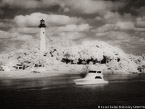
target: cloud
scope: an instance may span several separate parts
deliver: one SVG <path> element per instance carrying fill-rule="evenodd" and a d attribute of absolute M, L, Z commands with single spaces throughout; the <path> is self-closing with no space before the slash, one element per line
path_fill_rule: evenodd
<path fill-rule="evenodd" d="M 97 15 L 95 19 L 106 23 L 115 23 L 119 21 L 133 21 L 131 22 L 135 21 L 136 17 L 131 15 L 132 14 L 128 13 L 121 14 L 118 12 L 113 12 L 109 10 L 104 12 L 102 12 L 98 17 Z"/>
<path fill-rule="evenodd" d="M 140 27 L 139 29 L 139 27 L 135 27 L 134 30 L 134 31 L 145 32 L 145 28 Z"/>
<path fill-rule="evenodd" d="M 26 43 L 25 42 L 31 41 L 32 43 L 36 41 L 36 40 L 38 41 L 40 29 L 38 27 L 42 18 L 45 19 L 46 25 L 47 25 L 46 32 L 47 32 L 46 36 L 47 38 L 52 37 L 63 37 L 63 39 L 75 40 L 81 38 L 85 37 L 85 34 L 82 32 L 87 32 L 89 31 L 91 27 L 89 24 L 85 23 L 83 19 L 82 18 L 74 17 L 70 17 L 65 15 L 61 15 L 51 14 L 50 15 L 41 13 L 37 12 L 39 13 L 33 13 L 29 15 L 19 15 L 15 16 L 13 20 L 1 20 L 0 25 L 0 27 L 4 27 L 6 28 L 10 27 L 11 28 L 6 31 L 0 30 L 0 38 L 5 42 L 9 41 L 9 45 L 5 44 L 6 43 L 1 43 L 1 47 L 2 45 L 4 47 L 6 51 L 10 49 L 6 49 L 7 47 L 9 48 L 14 47 L 12 48 L 17 48 L 17 46 L 21 47 L 22 46 Z M 34 43 L 34 45 L 40 45 Z M 13 43 L 16 42 L 17 44 Z M 12 47 L 9 47 L 10 46 Z M 1 48 L 2 50 L 2 47 Z"/>
<path fill-rule="evenodd" d="M 117 31 L 108 31 L 110 32 L 106 32 L 96 33 L 96 36 L 101 38 L 102 37 L 107 39 L 108 40 L 112 40 L 116 41 L 117 40 L 123 42 L 129 42 L 131 38 L 130 34 L 125 32 Z"/>
<path fill-rule="evenodd" d="M 9 31 L 13 32 L 16 31 L 21 34 L 35 34 L 39 33 L 40 29 L 39 31 L 39 28 L 33 28 L 25 27 L 21 27 L 19 28 L 11 28 Z"/>
<path fill-rule="evenodd" d="M 65 2 L 65 0 L 24 0 L 26 1 L 22 0 L 2 0 L 1 4 L 0 5 L 1 7 L 8 6 L 12 8 L 17 8 L 15 7 L 22 8 L 30 9 L 33 8 L 47 8 L 53 6 L 60 5 L 58 6 L 63 7 Z"/>
<path fill-rule="evenodd" d="M 5 39 L 10 40 L 15 40 L 24 41 L 33 39 L 32 35 L 22 34 L 18 32 L 20 31 L 9 30 L 11 31 L 4 31 L 0 30 L 0 38 L 1 40 Z"/>
<path fill-rule="evenodd" d="M 70 24 L 70 25 L 63 26 L 59 26 L 51 27 L 49 30 L 49 32 L 55 32 L 53 33 L 62 32 L 81 32 L 85 31 L 86 32 L 90 30 L 88 29 L 92 28 L 88 25 L 90 24 L 82 24 L 78 25 L 74 24 Z"/>
<path fill-rule="evenodd" d="M 26 41 L 30 40 L 28 41 L 32 40 L 31 41 L 33 40 L 33 36 L 31 35 L 19 34 L 18 33 L 17 38 L 16 36 L 13 40 Z"/>
<path fill-rule="evenodd" d="M 109 33 L 107 32 L 97 32 L 96 35 L 98 37 L 105 36 Z"/>
<path fill-rule="evenodd" d="M 4 31 L 0 30 L 0 38 L 9 38 L 10 36 L 9 37 L 10 34 Z"/>
<path fill-rule="evenodd" d="M 69 0 L 67 1 L 66 2 L 66 3 L 70 8 L 71 9 L 78 12 L 83 13 L 90 14 L 95 13 L 109 9 L 110 11 L 110 9 L 113 5 L 114 4 L 110 1 L 105 1 L 101 0 L 103 1 L 98 0 L 94 1 L 95 0 Z"/>
<path fill-rule="evenodd" d="M 71 40 L 78 39 L 80 38 L 83 42 L 83 39 L 91 39 L 96 38 L 108 41 L 112 40 L 112 42 L 122 46 L 124 44 L 129 45 L 133 47 L 131 44 L 135 45 L 144 43 L 143 37 L 145 36 L 140 34 L 145 32 L 145 26 L 144 9 L 145 7 L 140 5 L 134 4 L 138 2 L 136 2 L 129 0 L 128 1 L 122 0 L 0 0 L 0 12 L 1 18 L 5 18 L 9 19 L 9 17 L 14 18 L 12 21 L 0 20 L 0 30 L 1 28 L 0 35 L 1 39 L 17 40 L 17 42 L 21 42 L 33 39 L 39 39 L 39 29 L 38 27 L 42 18 L 46 20 L 45 21 L 47 26 L 46 30 L 47 34 L 47 38 L 55 36 L 68 38 Z M 130 12 L 133 7 L 135 12 Z M 96 36 L 92 36 L 95 32 Z M 61 15 L 54 14 L 55 12 Z M 135 40 L 134 35 L 136 38 Z"/>
<path fill-rule="evenodd" d="M 121 15 L 117 12 L 106 11 L 106 12 L 101 13 L 100 17 L 102 17 L 100 19 L 105 22 L 108 23 L 113 23 L 117 21 L 120 21 L 121 17 Z"/>
<path fill-rule="evenodd" d="M 134 27 L 134 22 L 126 21 L 119 21 L 115 23 L 110 24 L 112 23 L 106 23 L 106 24 L 102 26 L 97 28 L 97 29 L 91 31 L 93 31 L 97 33 L 99 32 L 99 33 L 103 32 L 101 33 L 110 31 L 123 30 L 133 30 L 135 26 Z"/>
<path fill-rule="evenodd" d="M 135 46 L 139 46 L 136 44 L 144 44 L 139 41 L 140 39 L 141 41 L 140 37 L 140 32 L 139 33 L 139 34 L 135 34 L 135 30 L 137 33 L 138 31 L 142 31 L 145 29 L 137 28 L 136 25 L 136 17 L 131 15 L 132 14 L 125 14 L 125 13 L 121 15 L 120 13 L 116 12 L 106 11 L 108 12 L 103 12 L 103 13 L 97 16 L 96 16 L 95 20 L 100 22 L 104 22 L 104 25 L 102 25 L 99 27 L 91 31 L 94 32 L 96 35 L 96 39 L 97 39 L 101 40 L 106 41 L 113 45 L 118 46 L 124 47 L 124 51 L 127 48 L 136 49 L 131 47 Z M 133 37 L 136 35 L 136 38 Z"/>
<path fill-rule="evenodd" d="M 121 16 L 120 14 L 116 13 L 115 14 L 115 15 L 114 14 L 113 12 L 112 15 L 107 15 L 102 19 L 101 20 L 105 19 L 105 24 L 101 26 L 96 29 L 92 30 L 96 34 L 96 38 L 102 40 L 111 42 L 111 44 L 124 47 L 124 49 L 129 48 L 135 49 L 131 47 L 136 46 L 138 46 L 138 44 L 144 44 L 140 41 L 143 40 L 139 37 L 141 36 L 140 34 L 142 33 L 138 32 L 137 34 L 135 34 L 135 30 L 137 32 L 139 28 L 136 28 L 135 24 L 135 20 L 131 19 L 130 16 L 131 15 L 125 15 Z M 113 17 L 114 15 L 117 18 L 119 17 L 119 19 L 116 19 L 114 18 L 115 19 L 113 22 Z M 136 35 L 136 39 L 135 37 Z M 129 47 L 126 47 L 127 46 Z"/>
<path fill-rule="evenodd" d="M 136 18 L 134 31 L 145 32 L 145 16 L 141 16 L 143 17 L 138 17 Z"/>
<path fill-rule="evenodd" d="M 140 16 L 145 16 L 145 6 L 140 7 L 139 9 L 135 9 L 135 10 L 138 14 Z"/>
<path fill-rule="evenodd" d="M 61 8 L 66 12 L 71 11 L 76 11 L 78 13 L 92 14 L 97 13 L 101 11 L 111 10 L 115 10 L 124 6 L 125 4 L 125 2 L 120 1 L 116 1 L 112 2 L 111 0 L 105 1 L 107 0 L 24 0 L 26 1 L 20 0 L 2 0 L 1 5 L 2 6 L 18 7 L 21 8 L 47 8 L 58 5 Z"/>
<path fill-rule="evenodd" d="M 1 14 L 2 16 L 3 12 L 0 8 L 0 16 Z"/>
<path fill-rule="evenodd" d="M 40 7 L 40 1 L 36 0 L 24 0 L 26 1 L 20 0 L 2 0 L 1 6 L 9 5 L 10 7 L 14 7 L 27 8 L 33 8 Z"/>
<path fill-rule="evenodd" d="M 8 22 L 0 22 L 0 28 L 9 28 L 13 27 L 13 24 Z"/>
<path fill-rule="evenodd" d="M 10 52 L 11 50 L 20 49 L 23 44 L 25 44 L 25 42 L 29 42 L 28 41 L 32 43 L 35 41 L 32 35 L 24 34 L 22 34 L 16 31 L 11 31 L 13 30 L 9 31 L 6 31 L 0 30 L 0 52 Z"/>
<path fill-rule="evenodd" d="M 58 36 L 64 39 L 66 39 L 66 38 L 70 40 L 73 40 L 78 39 L 86 36 L 85 35 L 85 34 L 78 32 L 62 32 L 58 34 Z"/>
<path fill-rule="evenodd" d="M 106 24 L 106 26 L 103 26 L 103 28 L 100 27 L 99 31 L 96 31 L 96 39 L 97 39 L 101 40 L 106 41 L 110 44 L 115 46 L 119 46 L 123 48 L 127 53 L 131 53 L 134 52 L 136 54 L 143 53 L 143 51 L 138 50 L 143 48 L 139 48 L 145 46 L 145 40 L 144 38 L 145 32 L 139 31 L 141 28 L 137 28 L 135 27 L 130 31 L 120 29 L 116 30 L 112 27 Z M 140 29 L 138 30 L 135 29 Z"/>
<path fill-rule="evenodd" d="M 138 36 L 134 36 L 133 37 L 134 33 L 130 33 L 121 31 L 110 31 L 112 32 L 107 32 L 101 33 L 101 35 L 102 34 L 99 38 L 98 35 L 99 33 L 96 33 L 97 39 L 105 41 L 110 44 L 115 46 L 118 47 L 122 48 L 125 52 L 130 53 L 132 53 L 134 50 L 134 54 L 138 53 L 142 53 L 142 51 L 139 51 L 139 46 L 144 45 L 145 47 L 145 44 L 143 40 L 142 42 L 142 38 L 139 37 L 139 34 L 136 35 Z"/>
<path fill-rule="evenodd" d="M 80 39 L 81 38 L 85 38 L 86 37 L 86 33 L 90 31 L 89 30 L 91 27 L 87 24 L 82 24 L 78 25 L 72 24 L 74 25 L 70 25 L 62 26 L 52 27 L 48 29 L 47 30 L 47 34 L 46 35 L 48 38 L 56 36 L 54 37 L 60 37 L 64 39 L 73 40 Z"/>
<path fill-rule="evenodd" d="M 145 38 L 140 38 L 138 41 L 141 43 L 145 43 Z"/>
<path fill-rule="evenodd" d="M 93 31 L 97 33 L 99 32 L 100 33 L 106 32 L 114 30 L 118 30 L 117 26 L 114 24 L 106 24 L 102 26 L 97 28 L 97 29 L 91 31 Z"/>
<path fill-rule="evenodd" d="M 136 26 L 138 27 L 145 28 L 145 16 L 141 17 L 138 17 L 136 20 Z"/>
<path fill-rule="evenodd" d="M 128 21 L 120 21 L 116 23 L 115 26 L 119 27 L 119 29 L 134 29 L 134 24 L 135 26 L 134 22 Z"/>
<path fill-rule="evenodd" d="M 95 30 L 98 32 L 103 31 L 107 30 L 105 31 L 124 30 L 130 30 L 144 32 L 145 30 L 145 18 L 144 16 L 140 17 L 137 17 L 130 14 L 125 14 L 125 13 L 122 15 L 117 12 L 114 12 L 109 11 L 102 13 L 100 16 L 96 16 L 95 20 L 100 21 L 106 23 L 102 26 L 101 27 L 97 27 L 99 28 Z"/>
<path fill-rule="evenodd" d="M 41 13 L 37 12 L 39 13 L 31 13 L 33 14 L 22 16 L 24 15 L 19 15 L 14 18 L 14 22 L 18 25 L 16 26 L 23 27 L 38 27 L 39 25 L 39 23 L 41 19 L 45 19 L 47 27 L 48 26 L 53 26 L 58 25 L 56 26 L 62 25 L 73 24 L 77 24 L 84 21 L 83 20 L 82 18 L 72 17 L 67 16 L 63 15 L 59 15 L 51 14 L 50 15 Z"/>
<path fill-rule="evenodd" d="M 6 39 L 7 38 L 14 38 L 16 35 L 15 31 L 14 33 L 10 33 L 5 31 L 0 30 L 0 38 L 4 39 L 2 38 Z"/>
<path fill-rule="evenodd" d="M 84 33 L 82 32 L 90 32 L 88 31 L 92 28 L 87 22 L 86 24 L 82 18 L 72 17 L 71 17 L 64 15 L 59 15 L 49 14 L 51 15 L 40 13 L 31 13 L 33 14 L 22 16 L 24 15 L 19 15 L 14 18 L 14 21 L 16 24 L 17 25 L 16 28 L 11 29 L 10 31 L 16 31 L 20 34 L 32 34 L 36 36 L 34 37 L 39 37 L 39 30 L 38 26 L 40 23 L 40 21 L 42 18 L 45 19 L 46 24 L 47 26 L 46 30 L 47 34 L 46 34 L 48 37 L 57 35 L 58 37 L 64 35 L 64 37 L 69 37 L 69 39 L 76 39 L 84 36 Z"/>
<path fill-rule="evenodd" d="M 67 8 L 68 7 L 73 11 L 80 13 L 87 14 L 93 14 L 100 13 L 110 10 L 110 11 L 112 10 L 116 10 L 120 9 L 120 8 L 125 6 L 126 3 L 122 1 L 116 1 L 112 2 L 111 0 L 66 0 L 65 5 L 66 3 Z"/>
<path fill-rule="evenodd" d="M 108 37 L 114 40 L 119 40 L 127 42 L 129 42 L 131 37 L 130 34 L 126 33 L 127 32 L 123 32 L 115 31 L 117 32 L 113 31 L 112 32 L 108 34 Z"/>

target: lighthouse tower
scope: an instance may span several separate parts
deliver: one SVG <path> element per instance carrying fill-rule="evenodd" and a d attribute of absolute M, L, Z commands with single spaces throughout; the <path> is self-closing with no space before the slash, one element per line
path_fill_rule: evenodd
<path fill-rule="evenodd" d="M 40 55 L 43 56 L 45 55 L 46 51 L 46 43 L 45 32 L 46 24 L 45 26 L 45 22 L 42 18 L 42 20 L 40 20 L 40 26 L 39 24 L 40 32 Z"/>

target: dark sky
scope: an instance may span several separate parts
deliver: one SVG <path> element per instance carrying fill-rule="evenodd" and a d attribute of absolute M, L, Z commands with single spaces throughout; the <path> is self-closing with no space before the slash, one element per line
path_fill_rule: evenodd
<path fill-rule="evenodd" d="M 140 55 L 145 53 L 145 0 L 0 0 L 0 51 L 9 51 L 10 49 L 14 49 L 20 47 L 20 43 L 22 46 L 22 42 L 32 41 L 39 36 L 39 29 L 38 27 L 40 19 L 44 18 L 46 22 L 47 28 L 47 37 L 52 37 L 56 35 L 59 37 L 63 36 L 71 40 L 78 40 L 82 41 L 85 40 L 101 40 L 118 47 L 122 49 L 127 53 L 137 54 Z"/>

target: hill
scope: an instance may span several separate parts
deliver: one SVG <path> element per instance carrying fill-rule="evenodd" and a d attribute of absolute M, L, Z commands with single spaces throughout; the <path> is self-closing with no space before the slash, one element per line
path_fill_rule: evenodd
<path fill-rule="evenodd" d="M 25 48 L 18 50 L 5 54 L 1 54 L 0 56 L 1 64 L 5 64 L 10 65 L 8 64 L 18 65 L 16 64 L 22 65 L 26 67 L 31 67 L 37 65 L 46 65 L 44 66 L 57 65 L 67 64 L 69 65 L 73 64 L 80 65 L 101 65 L 105 66 L 104 69 L 119 70 L 120 70 L 126 73 L 134 72 L 138 72 L 139 65 L 140 67 L 141 65 L 141 61 L 143 61 L 143 59 L 141 60 L 140 58 L 140 63 L 137 62 L 139 56 L 136 56 L 124 53 L 121 49 L 110 45 L 104 42 L 100 41 L 94 41 L 90 40 L 88 41 L 84 41 L 81 43 L 76 43 L 67 39 L 61 38 L 60 37 L 58 38 L 55 37 L 48 40 L 47 51 L 46 56 L 42 57 L 40 57 L 39 52 L 39 48 L 30 44 L 25 45 Z"/>

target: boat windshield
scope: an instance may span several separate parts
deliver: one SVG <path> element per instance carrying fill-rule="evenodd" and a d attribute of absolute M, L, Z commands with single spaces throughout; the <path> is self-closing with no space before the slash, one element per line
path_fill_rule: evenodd
<path fill-rule="evenodd" d="M 89 71 L 89 73 L 96 73 L 96 71 Z"/>
<path fill-rule="evenodd" d="M 96 76 L 95 79 L 103 79 L 99 76 Z"/>

